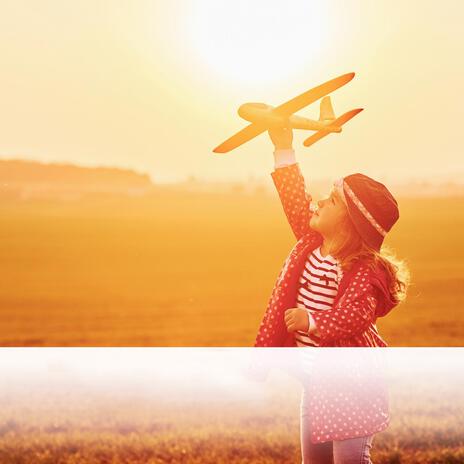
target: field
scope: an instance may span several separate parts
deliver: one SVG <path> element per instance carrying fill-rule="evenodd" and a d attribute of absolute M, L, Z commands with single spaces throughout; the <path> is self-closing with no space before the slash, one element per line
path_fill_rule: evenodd
<path fill-rule="evenodd" d="M 215 193 L 179 191 L 160 187 L 149 195 L 137 197 L 94 195 L 71 201 L 1 199 L 0 205 L 0 259 L 2 266 L 0 293 L 0 346 L 251 346 L 255 335 L 277 275 L 294 240 L 275 192 L 258 191 L 252 194 L 242 191 Z M 464 340 L 463 289 L 464 280 L 462 231 L 464 227 L 464 198 L 399 198 L 401 217 L 385 243 L 410 264 L 413 281 L 407 302 L 397 307 L 386 318 L 376 321 L 380 332 L 390 346 L 460 346 Z"/>
<path fill-rule="evenodd" d="M 108 463 L 121 464 L 190 463 L 200 464 L 243 463 L 292 464 L 301 462 L 299 433 L 301 385 L 294 379 L 276 372 L 265 382 L 256 386 L 239 381 L 236 375 L 226 375 L 217 369 L 219 361 L 225 372 L 224 360 L 230 362 L 227 353 L 217 353 L 213 357 L 211 347 L 207 355 L 211 369 L 204 365 L 200 382 L 182 371 L 199 355 L 190 348 L 183 363 L 176 363 L 176 372 L 181 373 L 183 382 L 174 382 L 166 377 L 166 364 L 162 362 L 162 353 L 148 355 L 142 369 L 137 373 L 127 361 L 137 359 L 134 349 L 118 360 L 115 352 L 113 361 L 123 375 L 116 376 L 104 365 L 100 374 L 72 371 L 70 362 L 52 363 L 46 369 L 37 367 L 37 354 L 22 353 L 32 367 L 28 370 L 16 363 L 9 368 L 2 367 L 3 384 L 0 389 L 0 462 L 20 464 L 93 464 Z M 464 399 L 462 388 L 462 356 L 459 352 L 447 357 L 444 352 L 403 353 L 401 359 L 409 358 L 412 369 L 405 373 L 396 367 L 390 375 L 390 426 L 375 436 L 371 456 L 375 464 L 455 464 L 464 462 L 464 434 L 462 426 Z M 96 356 L 94 368 L 102 358 L 101 350 Z M 70 353 L 62 353 L 63 361 Z M 237 349 L 228 355 L 237 356 Z"/>

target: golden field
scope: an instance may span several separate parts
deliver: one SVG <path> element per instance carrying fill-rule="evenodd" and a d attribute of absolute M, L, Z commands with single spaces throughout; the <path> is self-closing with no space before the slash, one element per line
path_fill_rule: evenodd
<path fill-rule="evenodd" d="M 246 463 L 288 464 L 301 462 L 299 427 L 300 385 L 282 383 L 274 388 L 263 387 L 262 393 L 256 397 L 227 392 L 226 388 L 216 390 L 215 397 L 208 400 L 205 396 L 188 393 L 189 385 L 175 386 L 168 392 L 162 392 L 156 383 L 150 386 L 146 381 L 144 391 L 138 387 L 120 388 L 106 384 L 99 387 L 87 383 L 82 374 L 72 382 L 55 383 L 49 379 L 46 383 L 15 385 L 15 389 L 2 388 L 0 394 L 0 462 L 22 464 L 98 464 L 103 463 L 126 464 L 193 463 L 197 464 Z M 438 382 L 433 389 L 428 382 L 414 385 L 414 395 L 401 383 L 395 383 L 391 391 L 391 421 L 389 427 L 375 436 L 370 458 L 377 464 L 456 464 L 464 462 L 464 436 L 462 428 L 462 415 L 464 399 L 459 382 Z"/>
<path fill-rule="evenodd" d="M 3 198 L 0 202 L 0 259 L 2 266 L 0 293 L 0 346 L 251 346 L 279 270 L 294 242 L 276 193 L 259 190 L 249 193 L 242 189 L 213 193 L 160 187 L 143 196 L 89 194 L 74 200 L 31 199 L 25 200 Z M 385 243 L 410 264 L 413 282 L 407 301 L 377 322 L 380 333 L 391 346 L 460 346 L 464 342 L 463 289 L 464 280 L 462 232 L 464 224 L 464 197 L 437 198 L 399 198 L 401 216 Z"/>

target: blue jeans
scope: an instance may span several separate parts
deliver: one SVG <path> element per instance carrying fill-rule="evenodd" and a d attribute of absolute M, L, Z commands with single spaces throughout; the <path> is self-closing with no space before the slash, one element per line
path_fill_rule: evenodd
<path fill-rule="evenodd" d="M 356 438 L 318 443 L 312 443 L 310 439 L 311 424 L 309 422 L 308 408 L 306 400 L 308 391 L 304 389 L 301 404 L 300 438 L 301 444 L 302 464 L 372 464 L 370 457 L 370 451 L 375 434 Z"/>

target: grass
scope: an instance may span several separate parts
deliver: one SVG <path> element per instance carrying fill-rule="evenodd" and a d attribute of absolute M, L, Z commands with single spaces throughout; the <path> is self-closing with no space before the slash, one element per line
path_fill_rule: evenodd
<path fill-rule="evenodd" d="M 28 200 L 24 201 L 0 200 L 0 258 L 2 266 L 0 293 L 0 346 L 251 346 L 279 270 L 294 242 L 293 236 L 286 222 L 277 196 L 260 192 L 250 195 L 239 191 L 232 193 L 195 193 L 161 189 L 144 197 L 89 196 L 77 201 Z M 463 254 L 464 198 L 399 198 L 401 216 L 385 243 L 410 264 L 413 280 L 408 299 L 377 323 L 380 333 L 390 346 L 460 346 L 464 339 L 463 295 L 464 271 L 461 265 Z"/>
<path fill-rule="evenodd" d="M 280 384 L 280 389 L 264 387 L 258 401 L 239 395 L 224 396 L 220 401 L 181 393 L 175 386 L 167 393 L 160 393 L 154 384 L 151 392 L 147 381 L 145 393 L 136 388 L 122 388 L 109 385 L 108 380 L 105 388 L 88 386 L 82 376 L 74 382 L 56 384 L 50 378 L 43 384 L 18 385 L 9 381 L 0 391 L 0 462 L 21 464 L 172 463 L 182 462 L 188 464 L 255 463 L 300 463 L 299 411 L 300 389 L 296 384 Z M 375 436 L 371 457 L 376 464 L 443 464 L 462 463 L 464 459 L 464 434 L 462 428 L 462 413 L 464 406 L 464 396 L 459 382 L 449 382 L 438 388 L 431 388 L 427 382 L 414 382 L 414 396 L 401 381 L 395 381 L 391 389 L 391 422 L 388 428 Z"/>

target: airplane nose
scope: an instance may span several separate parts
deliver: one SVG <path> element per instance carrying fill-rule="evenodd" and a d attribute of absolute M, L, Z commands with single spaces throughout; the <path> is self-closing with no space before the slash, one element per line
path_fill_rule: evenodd
<path fill-rule="evenodd" d="M 272 107 L 264 103 L 255 103 L 246 103 L 241 105 L 238 109 L 238 113 L 240 117 L 250 122 L 262 119 L 268 115 L 271 111 Z"/>
<path fill-rule="evenodd" d="M 247 104 L 242 104 L 238 109 L 238 115 L 242 118 L 246 120 L 248 120 L 249 109 L 249 105 Z"/>

